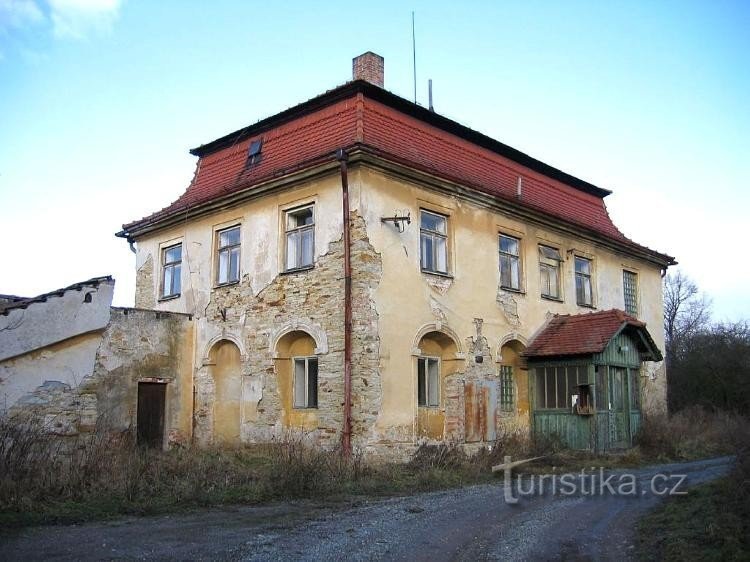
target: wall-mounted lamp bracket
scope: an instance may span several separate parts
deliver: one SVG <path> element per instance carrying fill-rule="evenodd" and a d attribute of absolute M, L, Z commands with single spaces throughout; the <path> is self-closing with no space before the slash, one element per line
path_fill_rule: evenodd
<path fill-rule="evenodd" d="M 399 232 L 403 233 L 405 229 L 405 226 L 411 224 L 410 212 L 396 211 L 392 217 L 381 217 L 381 223 L 392 222 Z"/>

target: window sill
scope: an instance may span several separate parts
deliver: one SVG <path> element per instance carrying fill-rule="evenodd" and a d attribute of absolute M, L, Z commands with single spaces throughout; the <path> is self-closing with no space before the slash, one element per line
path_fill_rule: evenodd
<path fill-rule="evenodd" d="M 542 299 L 554 302 L 562 303 L 564 302 L 563 299 L 556 297 L 544 295 L 540 295 Z"/>
<path fill-rule="evenodd" d="M 173 300 L 177 299 L 182 295 L 178 293 L 178 294 L 166 296 L 163 296 L 158 299 L 158 302 L 164 302 Z"/>
<path fill-rule="evenodd" d="M 448 273 L 445 273 L 434 271 L 429 270 L 421 269 L 421 273 L 437 277 L 449 279 L 454 279 L 454 276 Z"/>
<path fill-rule="evenodd" d="M 299 411 L 318 411 L 319 407 L 316 406 L 312 407 L 298 407 L 294 406 L 292 410 Z"/>
<path fill-rule="evenodd" d="M 425 405 L 418 405 L 418 408 L 424 409 L 435 410 L 440 410 L 441 406 L 439 405 L 429 405 L 431 406 Z"/>
<path fill-rule="evenodd" d="M 241 282 L 238 280 L 234 281 L 231 281 L 214 285 L 213 289 L 217 289 L 225 287 L 229 287 L 235 285 L 237 285 Z"/>
<path fill-rule="evenodd" d="M 517 289 L 509 287 L 503 286 L 501 284 L 500 288 L 501 290 L 512 293 L 522 295 L 526 295 L 525 291 L 521 289 Z"/>
<path fill-rule="evenodd" d="M 577 302 L 577 306 L 583 308 L 594 310 L 595 310 L 598 308 L 592 304 L 578 303 Z"/>
<path fill-rule="evenodd" d="M 309 265 L 311 266 L 307 266 L 296 268 L 285 270 L 280 272 L 280 275 L 288 275 L 309 271 L 314 269 L 316 267 L 313 265 Z"/>

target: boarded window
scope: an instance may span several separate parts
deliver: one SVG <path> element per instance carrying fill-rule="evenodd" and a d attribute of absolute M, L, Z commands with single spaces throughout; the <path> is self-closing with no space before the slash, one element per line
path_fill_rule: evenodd
<path fill-rule="evenodd" d="M 501 287 L 514 290 L 521 290 L 521 273 L 520 250 L 520 241 L 516 238 L 504 235 L 499 235 L 499 262 Z"/>
<path fill-rule="evenodd" d="M 439 360 L 436 358 L 418 358 L 418 406 L 424 406 L 435 407 L 440 405 L 439 394 Z"/>
<path fill-rule="evenodd" d="M 162 254 L 162 298 L 166 298 L 179 296 L 181 289 L 181 272 L 182 250 L 182 244 L 177 244 L 163 249 Z"/>
<path fill-rule="evenodd" d="M 515 393 L 513 373 L 513 366 L 500 366 L 500 400 L 501 410 L 507 412 L 513 412 L 515 408 Z"/>
<path fill-rule="evenodd" d="M 638 314 L 637 289 L 637 274 L 631 271 L 623 270 L 623 284 L 624 306 L 626 312 L 634 316 Z"/>
<path fill-rule="evenodd" d="M 302 208 L 286 212 L 286 256 L 285 267 L 286 271 L 312 267 L 314 262 L 314 207 L 310 205 Z"/>
<path fill-rule="evenodd" d="M 239 281 L 240 245 L 240 227 L 236 226 L 228 229 L 222 230 L 218 232 L 218 254 L 217 283 L 222 284 L 233 283 Z"/>
<path fill-rule="evenodd" d="M 562 260 L 558 249 L 543 245 L 539 245 L 540 283 L 542 296 L 548 298 L 557 299 L 561 299 L 560 274 L 560 264 Z"/>
<path fill-rule="evenodd" d="M 593 306 L 592 281 L 592 265 L 591 260 L 580 257 L 575 257 L 575 272 L 576 294 L 577 305 L 588 306 Z"/>
<path fill-rule="evenodd" d="M 318 408 L 318 361 L 316 357 L 293 358 L 294 370 L 294 408 Z"/>
<path fill-rule="evenodd" d="M 446 274 L 448 270 L 447 265 L 447 217 L 422 210 L 420 213 L 420 261 L 422 270 L 430 272 L 442 273 Z"/>

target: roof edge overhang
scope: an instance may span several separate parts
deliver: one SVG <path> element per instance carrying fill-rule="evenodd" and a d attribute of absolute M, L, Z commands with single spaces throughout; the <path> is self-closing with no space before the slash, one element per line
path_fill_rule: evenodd
<path fill-rule="evenodd" d="M 368 82 L 356 79 L 300 104 L 205 144 L 190 150 L 191 155 L 202 157 L 257 135 L 288 122 L 312 113 L 342 100 L 361 94 L 403 113 L 502 156 L 534 171 L 584 192 L 602 198 L 611 194 L 611 190 L 605 189 L 560 170 L 492 138 Z"/>
<path fill-rule="evenodd" d="M 607 346 L 611 344 L 615 337 L 626 331 L 632 331 L 636 333 L 638 340 L 644 349 L 640 353 L 642 361 L 663 361 L 663 355 L 654 341 L 647 329 L 645 324 L 640 323 L 636 323 L 625 321 L 620 327 L 607 344 Z"/>
<path fill-rule="evenodd" d="M 582 237 L 588 241 L 618 252 L 644 260 L 663 268 L 676 264 L 674 258 L 633 242 L 606 237 L 598 232 L 531 209 L 521 203 L 484 193 L 478 187 L 466 186 L 416 169 L 408 165 L 394 161 L 361 143 L 344 148 L 349 154 L 349 165 L 353 166 L 362 163 L 372 166 L 382 172 L 439 192 L 462 196 L 480 206 L 502 213 L 512 213 L 516 216 L 542 226 L 555 229 L 565 234 Z M 137 237 L 183 222 L 188 219 L 204 215 L 263 196 L 275 191 L 292 187 L 306 181 L 338 170 L 339 165 L 334 152 L 326 157 L 319 157 L 282 177 L 271 179 L 242 187 L 222 197 L 208 201 L 187 209 L 179 209 L 152 221 L 139 221 L 126 225 L 115 236 L 134 242 Z"/>

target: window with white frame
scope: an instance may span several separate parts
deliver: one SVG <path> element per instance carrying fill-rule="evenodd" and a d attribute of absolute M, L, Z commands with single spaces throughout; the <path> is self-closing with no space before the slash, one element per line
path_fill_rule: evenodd
<path fill-rule="evenodd" d="M 638 312 L 637 285 L 637 274 L 627 270 L 623 270 L 623 291 L 625 311 L 629 314 L 636 316 Z"/>
<path fill-rule="evenodd" d="M 314 205 L 309 205 L 304 207 L 285 212 L 285 234 L 286 238 L 285 261 L 285 271 L 312 267 L 314 258 Z"/>
<path fill-rule="evenodd" d="M 440 369 L 440 363 L 438 358 L 424 357 L 418 359 L 418 405 L 428 407 L 437 407 L 440 403 L 439 375 Z"/>
<path fill-rule="evenodd" d="M 541 292 L 541 296 L 552 299 L 561 300 L 560 273 L 562 259 L 558 249 L 548 246 L 539 244 L 539 251 L 540 279 Z"/>
<path fill-rule="evenodd" d="M 232 283 L 239 281 L 240 271 L 240 250 L 241 246 L 240 231 L 240 226 L 230 227 L 217 232 L 217 281 L 218 285 Z"/>
<path fill-rule="evenodd" d="M 507 289 L 521 291 L 521 272 L 520 249 L 520 240 L 514 237 L 500 234 L 499 237 L 499 263 L 501 287 Z"/>
<path fill-rule="evenodd" d="M 421 209 L 420 214 L 420 256 L 421 270 L 429 272 L 447 274 L 448 270 L 447 228 L 447 217 Z"/>
<path fill-rule="evenodd" d="M 161 298 L 169 298 L 179 296 L 181 292 L 181 273 L 182 251 L 182 243 L 167 247 L 162 250 L 162 269 Z"/>
<path fill-rule="evenodd" d="M 577 256 L 575 258 L 575 275 L 576 301 L 578 305 L 585 306 L 593 306 L 592 279 L 592 260 Z"/>
<path fill-rule="evenodd" d="M 314 357 L 299 357 L 293 358 L 294 380 L 294 395 L 293 399 L 295 408 L 318 408 L 318 358 Z"/>

